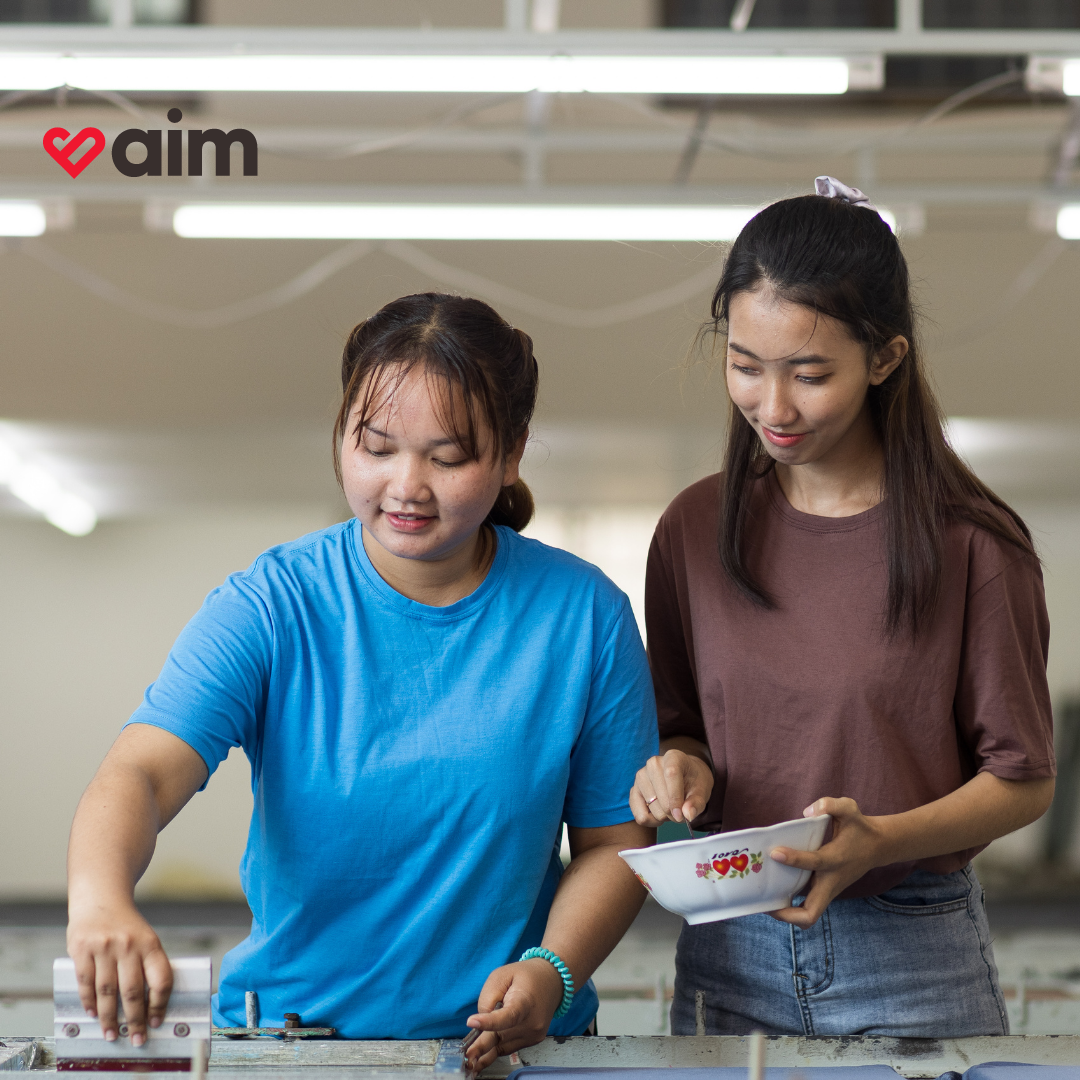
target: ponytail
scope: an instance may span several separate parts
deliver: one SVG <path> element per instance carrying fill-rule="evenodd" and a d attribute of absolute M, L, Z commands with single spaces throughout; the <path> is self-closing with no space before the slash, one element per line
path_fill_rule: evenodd
<path fill-rule="evenodd" d="M 486 524 L 507 526 L 516 532 L 521 532 L 533 518 L 535 510 L 535 503 L 531 492 L 526 483 L 520 477 L 515 483 L 502 488 L 486 520 Z"/>

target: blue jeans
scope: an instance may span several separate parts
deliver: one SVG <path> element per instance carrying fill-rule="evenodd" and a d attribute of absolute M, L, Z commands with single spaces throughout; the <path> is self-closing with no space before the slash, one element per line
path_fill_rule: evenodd
<path fill-rule="evenodd" d="M 695 992 L 704 991 L 707 1035 L 743 1035 L 757 1028 L 771 1035 L 878 1035 L 935 1038 L 1009 1034 L 1008 1020 L 992 950 L 981 885 L 971 866 L 946 876 L 918 870 L 894 888 L 875 897 L 834 900 L 814 927 L 804 931 L 761 914 L 683 928 L 677 947 L 675 992 L 671 1013 L 672 1034 L 695 1034 Z"/>

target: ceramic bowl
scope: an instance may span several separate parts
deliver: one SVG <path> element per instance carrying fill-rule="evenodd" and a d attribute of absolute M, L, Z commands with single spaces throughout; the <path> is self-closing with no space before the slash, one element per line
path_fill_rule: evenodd
<path fill-rule="evenodd" d="M 785 908 L 810 879 L 810 873 L 772 860 L 768 854 L 778 846 L 815 852 L 822 844 L 832 817 L 823 815 L 779 823 L 768 827 L 713 834 L 708 836 L 618 852 L 653 896 L 665 908 L 684 917 L 692 925 Z"/>

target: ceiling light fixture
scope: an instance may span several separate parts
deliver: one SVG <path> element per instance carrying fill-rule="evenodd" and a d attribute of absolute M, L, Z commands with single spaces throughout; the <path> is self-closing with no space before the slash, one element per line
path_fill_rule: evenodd
<path fill-rule="evenodd" d="M 849 86 L 849 61 L 841 57 L 801 56 L 726 56 L 444 55 L 288 55 L 166 56 L 103 56 L 9 53 L 0 55 L 0 84 L 11 90 L 44 90 L 64 85 L 90 90 L 157 92 L 258 92 L 523 93 L 535 90 L 554 93 L 761 95 L 832 95 L 845 93 Z"/>
<path fill-rule="evenodd" d="M 66 489 L 52 473 L 38 464 L 26 460 L 5 439 L 0 439 L 0 483 L 7 487 L 21 501 L 43 515 L 48 522 L 70 535 L 82 536 L 91 532 L 97 524 L 97 512 L 88 501 Z"/>
<path fill-rule="evenodd" d="M 0 200 L 0 236 L 40 236 L 46 231 L 46 213 L 39 203 L 30 201 Z"/>
<path fill-rule="evenodd" d="M 173 227 L 178 236 L 193 238 L 297 239 L 496 240 L 607 241 L 722 241 L 734 239 L 758 208 L 743 206 L 704 206 L 421 204 L 187 204 L 174 212 Z"/>
<path fill-rule="evenodd" d="M 1065 204 L 1058 209 L 1056 220 L 1056 231 L 1061 239 L 1072 240 L 1080 240 L 1080 204 Z"/>

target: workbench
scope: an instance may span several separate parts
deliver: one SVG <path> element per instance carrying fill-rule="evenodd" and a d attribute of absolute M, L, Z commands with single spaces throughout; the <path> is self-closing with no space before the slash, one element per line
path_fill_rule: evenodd
<path fill-rule="evenodd" d="M 959 1073 L 987 1061 L 1005 1061 L 1054 1066 L 1080 1066 L 1080 1035 L 1032 1035 L 932 1040 L 879 1037 L 766 1037 L 765 1066 L 807 1069 L 819 1066 L 889 1065 L 906 1078 L 936 1078 L 949 1069 Z M 416 1041 L 280 1040 L 269 1038 L 230 1039 L 214 1036 L 209 1066 L 211 1072 L 243 1073 L 248 1080 L 263 1072 L 273 1080 L 312 1080 L 311 1069 L 318 1069 L 318 1080 L 430 1080 L 441 1043 L 437 1040 Z M 575 1068 L 747 1067 L 750 1039 L 724 1036 L 604 1036 L 549 1039 L 514 1056 L 521 1059 L 501 1058 L 482 1075 L 497 1080 L 523 1065 Z M 0 1040 L 0 1070 L 55 1072 L 54 1040 L 50 1038 L 4 1038 Z M 156 1073 L 161 1080 L 186 1074 Z M 131 1073 L 109 1075 L 131 1078 Z"/>

